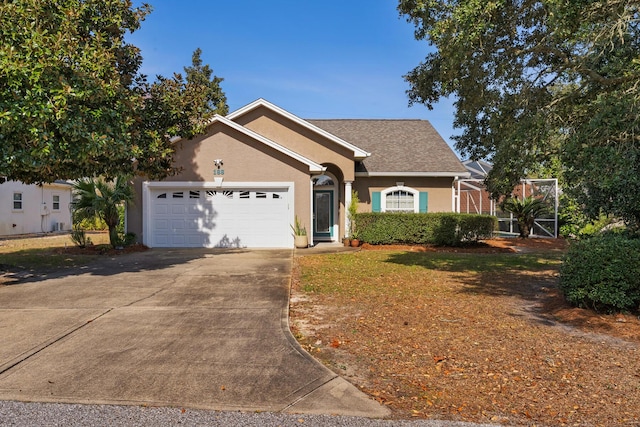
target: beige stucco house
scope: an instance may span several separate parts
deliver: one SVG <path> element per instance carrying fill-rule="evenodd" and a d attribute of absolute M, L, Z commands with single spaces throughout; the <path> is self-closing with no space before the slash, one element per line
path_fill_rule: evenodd
<path fill-rule="evenodd" d="M 344 209 L 350 202 L 352 189 L 358 192 L 361 211 L 449 212 L 455 210 L 453 181 L 458 177 L 468 177 L 468 172 L 446 143 L 426 120 L 304 120 L 265 100 L 260 99 L 223 117 L 218 115 L 211 121 L 206 134 L 192 140 L 179 140 L 175 161 L 183 172 L 162 181 L 136 181 L 137 199 L 127 212 L 127 230 L 137 234 L 142 242 L 151 247 L 293 247 L 292 225 L 297 217 L 314 241 L 339 241 L 346 233 L 348 220 Z"/>

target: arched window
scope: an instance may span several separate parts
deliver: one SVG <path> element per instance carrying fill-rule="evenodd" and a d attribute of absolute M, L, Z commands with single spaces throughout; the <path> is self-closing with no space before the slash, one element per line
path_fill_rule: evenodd
<path fill-rule="evenodd" d="M 325 174 L 326 175 L 320 175 L 313 178 L 312 180 L 315 187 L 334 187 L 335 183 L 332 177 Z"/>
<path fill-rule="evenodd" d="M 381 210 L 384 212 L 419 212 L 419 192 L 409 187 L 399 187 L 397 186 L 388 188 L 381 192 Z"/>

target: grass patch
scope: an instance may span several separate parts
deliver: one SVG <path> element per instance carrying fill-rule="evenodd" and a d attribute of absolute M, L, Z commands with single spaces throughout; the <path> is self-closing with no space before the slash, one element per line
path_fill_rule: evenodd
<path fill-rule="evenodd" d="M 544 271 L 550 268 L 557 268 L 561 263 L 561 254 L 556 253 L 542 254 L 470 254 L 429 252 L 389 251 L 363 251 L 352 254 L 340 254 L 311 257 L 305 257 L 301 280 L 302 289 L 306 292 L 319 293 L 335 293 L 348 295 L 357 293 L 368 292 L 375 294 L 388 291 L 387 285 L 402 283 L 410 288 L 440 274 L 444 271 L 467 274 L 518 272 L 530 271 L 528 272 Z"/>
<path fill-rule="evenodd" d="M 516 270 L 541 271 L 561 264 L 561 254 L 555 254 L 468 254 L 428 252 L 421 253 L 417 252 L 404 252 L 402 253 L 391 253 L 385 262 L 409 266 L 417 266 L 431 270 L 444 270 L 454 272 L 479 273 L 496 272 L 502 272 L 506 270 Z"/>
<path fill-rule="evenodd" d="M 586 317 L 585 330 L 555 327 L 561 321 L 549 307 L 557 303 L 565 307 L 556 287 L 562 253 L 549 251 L 513 254 L 430 252 L 416 252 L 401 250 L 364 250 L 357 253 L 298 257 L 292 289 L 295 300 L 290 311 L 294 332 L 305 349 L 374 398 L 391 408 L 397 417 L 442 419 L 512 425 L 637 425 L 640 421 L 637 352 L 640 334 L 623 341 L 606 334 L 618 327 L 640 331 L 640 322 L 631 317 L 606 318 L 601 315 Z"/>
<path fill-rule="evenodd" d="M 5 239 L 0 241 L 0 270 L 8 270 L 49 271 L 61 268 L 68 268 L 82 266 L 95 259 L 95 255 L 64 253 L 64 248 L 75 248 L 69 234 L 60 234 L 31 237 Z M 108 234 L 99 232 L 89 232 L 88 234 L 94 243 L 101 244 L 108 242 Z"/>
<path fill-rule="evenodd" d="M 13 269 L 33 271 L 47 271 L 62 268 L 68 268 L 82 266 L 90 262 L 96 256 L 86 255 L 72 255 L 55 253 L 52 249 L 27 249 L 6 253 L 0 254 L 0 269 L 15 270 Z"/>

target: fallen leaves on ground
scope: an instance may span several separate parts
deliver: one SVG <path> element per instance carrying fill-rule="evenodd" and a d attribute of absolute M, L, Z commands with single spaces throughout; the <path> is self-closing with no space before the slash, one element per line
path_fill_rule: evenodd
<path fill-rule="evenodd" d="M 558 252 L 564 248 L 564 243 L 519 242 L 496 242 L 519 253 L 503 254 L 483 248 L 480 253 L 444 254 L 428 251 L 407 256 L 408 248 L 366 250 L 350 254 L 307 256 L 296 260 L 291 309 L 292 328 L 303 346 L 339 374 L 388 407 L 400 418 L 427 418 L 525 425 L 637 425 L 640 421 L 640 321 L 633 315 L 604 315 L 566 306 L 557 289 Z"/>

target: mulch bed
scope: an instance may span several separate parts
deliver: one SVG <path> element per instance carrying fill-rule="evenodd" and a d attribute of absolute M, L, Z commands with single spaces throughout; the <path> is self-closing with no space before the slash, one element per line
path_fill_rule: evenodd
<path fill-rule="evenodd" d="M 361 246 L 365 250 L 404 250 L 420 252 L 442 252 L 465 253 L 509 253 L 524 252 L 534 250 L 562 251 L 568 247 L 568 242 L 564 239 L 552 239 L 532 238 L 528 239 L 512 238 L 495 238 L 468 244 L 458 247 L 447 247 L 428 245 L 371 245 L 366 243 Z"/>
<path fill-rule="evenodd" d="M 132 253 L 143 252 L 149 250 L 147 246 L 140 244 L 136 244 L 132 245 L 119 248 L 114 248 L 110 245 L 89 245 L 85 247 L 71 246 L 64 248 L 56 248 L 52 251 L 57 254 L 86 255 L 106 255 L 110 256 L 117 255 L 122 255 Z"/>

